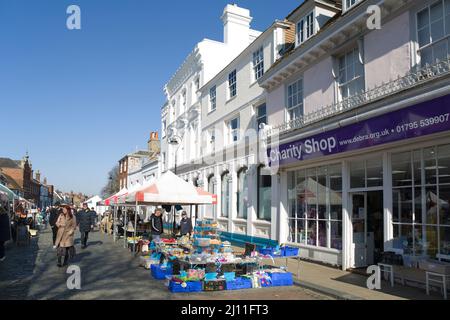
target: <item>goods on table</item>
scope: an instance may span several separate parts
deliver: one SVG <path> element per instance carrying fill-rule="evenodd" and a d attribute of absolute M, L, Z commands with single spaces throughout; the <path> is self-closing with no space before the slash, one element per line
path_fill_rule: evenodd
<path fill-rule="evenodd" d="M 254 251 L 250 254 L 245 256 L 235 256 L 230 242 L 220 240 L 217 229 L 217 223 L 210 220 L 198 221 L 192 241 L 189 237 L 182 237 L 177 240 L 173 239 L 163 239 L 158 242 L 152 242 L 149 246 L 153 253 L 142 258 L 141 264 L 150 267 L 152 276 L 156 279 L 164 280 L 167 286 L 171 292 L 188 292 L 233 290 L 277 286 L 287 286 L 293 284 L 293 276 L 282 269 L 274 269 L 262 270 L 260 264 L 264 256 Z M 264 248 L 259 250 L 268 255 L 271 259 L 275 254 L 279 256 L 291 256 L 298 255 L 298 248 L 286 247 Z"/>

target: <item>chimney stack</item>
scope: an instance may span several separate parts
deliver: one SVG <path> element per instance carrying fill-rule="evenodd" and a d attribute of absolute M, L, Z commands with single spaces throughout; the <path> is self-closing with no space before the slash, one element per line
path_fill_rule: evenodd
<path fill-rule="evenodd" d="M 160 152 L 160 142 L 158 132 L 151 132 L 150 134 L 150 138 L 148 142 L 148 151 L 153 154 L 159 154 Z"/>
<path fill-rule="evenodd" d="M 221 19 L 222 19 L 224 27 L 224 43 L 232 47 L 233 50 L 241 51 L 249 45 L 250 41 L 250 24 L 253 18 L 250 15 L 250 11 L 247 9 L 239 7 L 235 4 L 228 4 L 225 8 Z"/>

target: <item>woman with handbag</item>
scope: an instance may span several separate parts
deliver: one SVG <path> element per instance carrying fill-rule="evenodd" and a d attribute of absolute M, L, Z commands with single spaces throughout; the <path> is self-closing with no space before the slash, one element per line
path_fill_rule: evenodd
<path fill-rule="evenodd" d="M 58 267 L 62 267 L 68 265 L 68 260 L 73 258 L 75 256 L 74 237 L 75 231 L 77 226 L 76 217 L 72 213 L 71 207 L 62 207 L 62 214 L 59 215 L 56 225 L 58 228 L 57 236 L 55 245 L 57 246 Z M 62 263 L 61 261 L 64 256 L 64 262 Z"/>

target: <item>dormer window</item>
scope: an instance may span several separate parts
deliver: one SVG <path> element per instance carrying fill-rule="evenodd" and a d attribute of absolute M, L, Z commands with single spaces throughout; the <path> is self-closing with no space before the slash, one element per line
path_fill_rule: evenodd
<path fill-rule="evenodd" d="M 360 0 L 345 0 L 344 3 L 344 12 L 350 9 L 358 3 L 362 1 Z"/>
<path fill-rule="evenodd" d="M 297 25 L 297 45 L 301 44 L 310 38 L 315 34 L 316 30 L 314 20 L 314 11 L 312 11 L 298 22 Z"/>

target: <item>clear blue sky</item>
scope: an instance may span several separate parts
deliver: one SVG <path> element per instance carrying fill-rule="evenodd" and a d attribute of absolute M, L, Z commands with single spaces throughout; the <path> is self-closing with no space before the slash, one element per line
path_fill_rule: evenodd
<path fill-rule="evenodd" d="M 21 158 L 28 149 L 34 170 L 38 169 L 56 187 L 66 191 L 79 191 L 96 195 L 107 181 L 107 173 L 124 154 L 139 148 L 145 148 L 150 131 L 160 130 L 160 108 L 164 101 L 163 86 L 190 52 L 196 43 L 204 38 L 222 40 L 223 27 L 220 18 L 226 3 L 234 3 L 250 9 L 253 17 L 252 28 L 263 31 L 276 19 L 282 19 L 303 1 L 299 0 L 248 0 L 244 1 L 204 0 L 162 0 L 0 0 L 0 157 Z M 82 30 L 69 31 L 66 27 L 66 8 L 72 4 L 80 5 L 82 13 Z"/>

